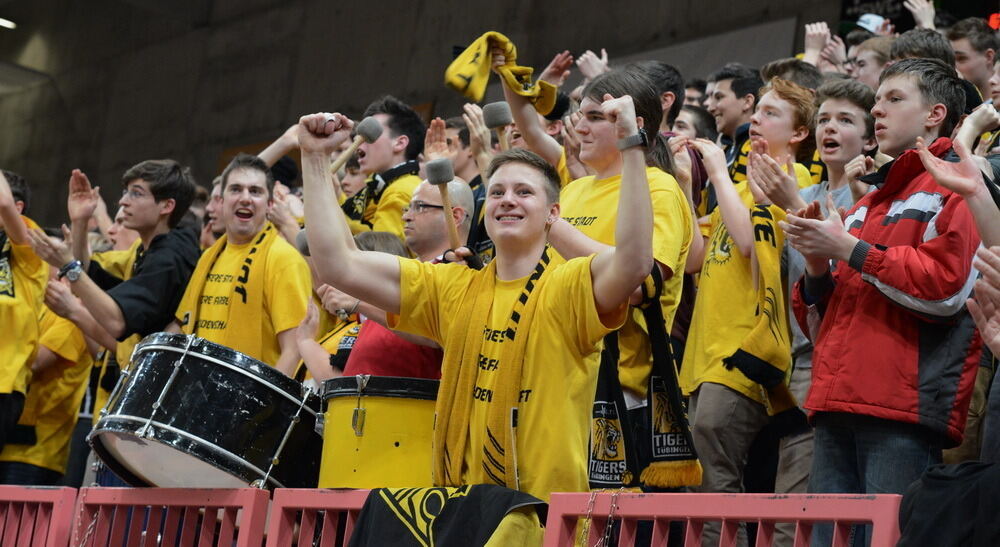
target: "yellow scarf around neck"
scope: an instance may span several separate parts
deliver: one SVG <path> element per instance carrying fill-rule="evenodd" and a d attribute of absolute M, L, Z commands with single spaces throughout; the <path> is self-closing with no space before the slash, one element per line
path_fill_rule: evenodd
<path fill-rule="evenodd" d="M 556 102 L 557 88 L 551 84 L 542 80 L 532 83 L 533 68 L 516 65 L 516 47 L 506 36 L 498 32 L 492 31 L 483 34 L 470 45 L 449 65 L 445 72 L 445 84 L 477 103 L 482 100 L 489 80 L 492 62 L 491 47 L 500 47 L 504 52 L 506 64 L 497 70 L 512 91 L 529 99 L 537 111 L 543 115 L 550 113 Z"/>
<path fill-rule="evenodd" d="M 469 291 L 473 298 L 462 307 L 445 340 L 441 382 L 436 403 L 432 458 L 434 482 L 440 486 L 460 486 L 462 481 L 462 465 L 470 427 L 471 405 L 478 372 L 478 356 L 482 348 L 482 326 L 488 323 L 493 303 L 496 278 L 496 260 L 492 262 L 475 276 Z M 506 488 L 518 489 L 516 453 L 515 419 L 529 329 L 535 313 L 549 262 L 549 252 L 547 247 L 514 306 L 505 336 L 508 343 L 503 346 L 494 401 L 487 417 L 485 438 L 494 440 L 497 454 L 503 457 Z"/>
<path fill-rule="evenodd" d="M 249 247 L 243 260 L 241 270 L 235 273 L 231 287 L 224 345 L 260 360 L 263 349 L 264 292 L 265 282 L 264 268 L 268 251 L 279 236 L 277 229 L 268 221 Z M 190 279 L 188 288 L 178 308 L 177 317 L 182 319 L 182 333 L 195 334 L 201 297 L 208 277 L 216 261 L 227 245 L 229 235 L 225 234 L 210 247 L 204 251 Z"/>

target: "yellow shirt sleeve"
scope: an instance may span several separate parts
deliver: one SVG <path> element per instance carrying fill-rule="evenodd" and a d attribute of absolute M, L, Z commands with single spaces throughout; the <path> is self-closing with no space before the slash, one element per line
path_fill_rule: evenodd
<path fill-rule="evenodd" d="M 472 277 L 477 272 L 464 266 L 455 264 L 432 264 L 406 258 L 399 258 L 401 299 L 400 300 L 400 314 L 387 314 L 387 322 L 390 328 L 412 333 L 429 338 L 443 345 L 448 320 L 457 312 L 458 306 L 464 297 Z"/>
<path fill-rule="evenodd" d="M 59 356 L 60 359 L 69 364 L 73 364 L 83 360 L 88 351 L 84 336 L 74 323 L 49 311 L 46 316 L 52 315 L 51 324 L 45 329 L 40 338 L 40 344 Z"/>
<path fill-rule="evenodd" d="M 807 167 L 800 163 L 795 163 L 794 165 L 795 173 L 799 188 L 802 189 L 813 185 L 814 181 L 812 175 Z"/>
<path fill-rule="evenodd" d="M 595 255 L 573 259 L 555 268 L 546 280 L 544 300 L 538 304 L 549 310 L 558 310 L 563 320 L 557 323 L 563 331 L 561 337 L 552 337 L 533 331 L 533 335 L 541 335 L 542 339 L 557 339 L 575 340 L 577 354 L 584 355 L 592 352 L 604 336 L 622 326 L 626 319 L 628 307 L 627 302 L 623 301 L 618 309 L 606 314 L 598 314 L 594 297 L 591 263 Z"/>
<path fill-rule="evenodd" d="M 665 173 L 658 176 L 658 185 L 651 185 L 651 197 L 654 215 L 653 236 L 653 257 L 655 261 L 670 269 L 673 273 L 682 272 L 693 233 L 693 224 L 690 207 L 674 178 Z"/>
<path fill-rule="evenodd" d="M 270 318 L 275 335 L 291 328 L 297 327 L 305 316 L 312 292 L 312 281 L 308 265 L 299 253 L 282 239 L 274 242 L 268 258 L 270 271 L 267 278 L 268 286 L 265 291 L 265 306 Z"/>

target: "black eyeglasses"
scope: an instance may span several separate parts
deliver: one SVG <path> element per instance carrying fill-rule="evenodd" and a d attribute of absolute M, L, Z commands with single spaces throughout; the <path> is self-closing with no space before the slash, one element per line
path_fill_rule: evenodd
<path fill-rule="evenodd" d="M 412 210 L 415 215 L 421 214 L 429 209 L 438 209 L 443 210 L 445 206 L 441 205 L 436 205 L 430 204 L 420 201 L 414 201 L 416 202 L 411 202 L 409 206 L 403 208 L 402 213 L 405 214 L 409 211 Z"/>

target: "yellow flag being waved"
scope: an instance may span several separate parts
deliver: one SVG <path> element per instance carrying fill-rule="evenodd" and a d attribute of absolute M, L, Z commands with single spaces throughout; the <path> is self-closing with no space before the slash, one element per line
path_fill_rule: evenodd
<path fill-rule="evenodd" d="M 470 99 L 477 102 L 482 101 L 489 78 L 491 67 L 491 47 L 498 47 L 503 50 L 506 62 L 498 71 L 509 87 L 517 93 L 530 99 L 536 110 L 543 115 L 548 114 L 555 105 L 557 88 L 546 81 L 531 82 L 533 68 L 516 65 L 516 47 L 507 37 L 498 32 L 490 31 L 479 37 L 456 58 L 445 71 L 445 84 Z"/>

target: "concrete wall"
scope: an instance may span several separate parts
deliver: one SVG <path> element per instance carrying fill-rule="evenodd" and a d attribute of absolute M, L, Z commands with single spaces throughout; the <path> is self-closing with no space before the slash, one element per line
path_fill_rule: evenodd
<path fill-rule="evenodd" d="M 212 180 L 224 149 L 271 140 L 304 113 L 338 109 L 356 116 L 373 97 L 389 92 L 413 103 L 434 102 L 437 115 L 456 113 L 462 98 L 442 86 L 442 76 L 454 45 L 466 44 L 486 30 L 501 30 L 518 44 L 520 62 L 542 68 L 556 51 L 607 48 L 614 61 L 656 50 L 683 70 L 702 76 L 726 59 L 756 63 L 801 48 L 802 23 L 815 20 L 836 21 L 840 3 L 817 0 L 774 0 L 766 3 L 713 0 L 673 0 L 647 5 L 642 12 L 603 2 L 580 2 L 560 7 L 557 2 L 355 2 L 304 0 L 192 0 L 172 2 L 97 0 L 41 0 L 0 4 L 0 15 L 21 23 L 17 31 L 0 31 L 0 61 L 45 74 L 13 87 L 0 87 L 0 165 L 28 176 L 36 191 L 31 214 L 46 224 L 61 221 L 65 215 L 65 183 L 72 167 L 85 169 L 109 201 L 118 199 L 120 175 L 128 166 L 147 158 L 172 157 L 192 166 L 203 185 Z M 741 30 L 750 30 L 714 40 L 705 37 Z"/>

